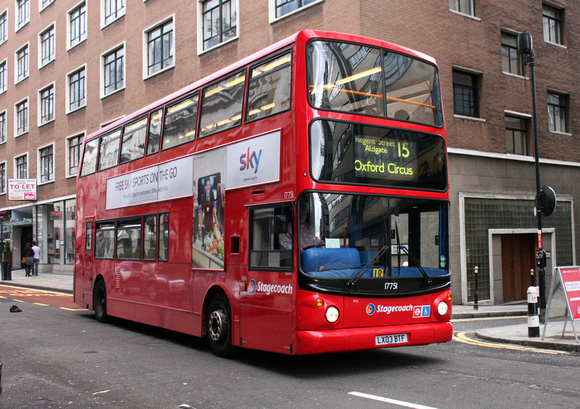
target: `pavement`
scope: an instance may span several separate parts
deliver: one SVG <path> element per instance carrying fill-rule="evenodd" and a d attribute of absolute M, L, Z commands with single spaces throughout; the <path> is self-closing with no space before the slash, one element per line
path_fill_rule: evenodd
<path fill-rule="evenodd" d="M 522 324 L 498 327 L 491 327 L 475 331 L 475 337 L 491 342 L 503 344 L 516 344 L 536 348 L 573 352 L 580 352 L 580 343 L 576 342 L 572 326 L 569 322 L 564 328 L 564 321 L 550 319 L 544 333 L 544 325 L 539 325 L 540 337 L 528 337 L 528 324 Z M 69 274 L 41 273 L 37 276 L 26 277 L 24 269 L 12 270 L 12 280 L 1 280 L 0 284 L 54 291 L 71 294 L 73 293 L 73 276 Z M 520 303 L 497 305 L 479 305 L 476 310 L 473 305 L 453 305 L 452 321 L 466 320 L 478 318 L 490 318 L 490 324 L 494 324 L 492 318 L 527 316 L 528 307 L 526 302 Z M 577 325 L 577 331 L 580 341 L 580 325 Z"/>

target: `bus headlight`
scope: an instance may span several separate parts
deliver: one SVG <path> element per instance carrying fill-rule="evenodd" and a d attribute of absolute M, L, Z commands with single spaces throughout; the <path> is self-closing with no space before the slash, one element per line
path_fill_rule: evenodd
<path fill-rule="evenodd" d="M 438 305 L 437 309 L 440 316 L 444 316 L 448 311 L 449 308 L 447 303 L 445 301 L 441 301 Z"/>
<path fill-rule="evenodd" d="M 325 316 L 326 318 L 329 323 L 335 323 L 338 319 L 340 315 L 338 308 L 334 306 L 330 306 L 326 311 Z"/>

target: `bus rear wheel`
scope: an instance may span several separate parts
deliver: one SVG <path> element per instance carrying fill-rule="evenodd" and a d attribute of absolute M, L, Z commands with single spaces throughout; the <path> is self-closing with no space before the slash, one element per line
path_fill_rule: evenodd
<path fill-rule="evenodd" d="M 210 348 L 215 355 L 223 357 L 231 356 L 232 352 L 232 337 L 231 310 L 226 296 L 222 294 L 217 294 L 212 299 L 209 305 L 207 319 L 207 338 Z"/>
<path fill-rule="evenodd" d="M 96 320 L 103 323 L 108 320 L 107 309 L 107 303 L 106 288 L 105 284 L 103 280 L 99 280 L 95 286 L 93 297 L 93 307 L 95 315 Z"/>

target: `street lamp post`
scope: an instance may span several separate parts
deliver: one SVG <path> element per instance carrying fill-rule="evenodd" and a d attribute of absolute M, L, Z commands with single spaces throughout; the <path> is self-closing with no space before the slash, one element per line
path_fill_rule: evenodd
<path fill-rule="evenodd" d="M 542 230 L 542 210 L 545 200 L 542 200 L 545 193 L 542 192 L 540 181 L 539 152 L 537 110 L 534 54 L 531 34 L 527 33 L 520 33 L 517 38 L 517 45 L 518 51 L 522 56 L 524 66 L 529 64 L 530 68 L 530 72 L 532 88 L 533 114 L 533 123 L 535 154 L 536 182 L 536 205 L 535 209 L 537 217 L 537 236 L 538 238 L 536 256 L 536 264 L 538 268 L 540 318 L 540 322 L 544 323 L 545 318 L 546 300 L 546 280 L 545 276 L 546 258 L 546 253 L 543 249 Z"/>

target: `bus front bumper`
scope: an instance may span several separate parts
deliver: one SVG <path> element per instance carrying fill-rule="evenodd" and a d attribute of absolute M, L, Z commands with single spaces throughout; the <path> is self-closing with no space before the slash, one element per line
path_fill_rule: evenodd
<path fill-rule="evenodd" d="M 451 322 L 373 327 L 351 328 L 317 331 L 308 331 L 300 330 L 296 331 L 296 343 L 293 353 L 299 355 L 362 350 L 390 347 L 418 345 L 447 342 L 452 339 L 453 330 Z"/>

